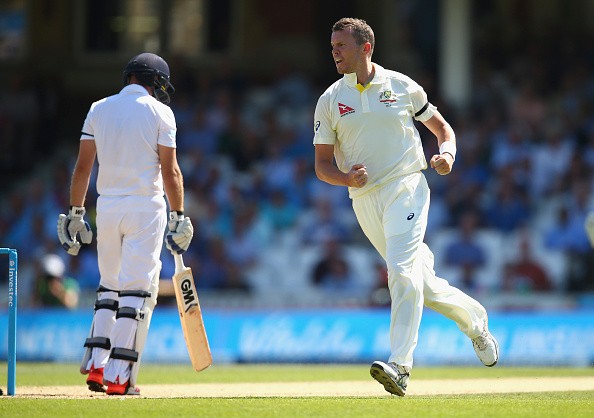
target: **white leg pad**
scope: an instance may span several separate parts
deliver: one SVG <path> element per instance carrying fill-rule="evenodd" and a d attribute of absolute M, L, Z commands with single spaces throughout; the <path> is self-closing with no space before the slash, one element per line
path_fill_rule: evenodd
<path fill-rule="evenodd" d="M 157 302 L 158 286 L 158 275 L 152 282 L 149 290 L 150 296 L 136 296 L 144 292 L 126 291 L 120 291 L 120 307 L 116 324 L 112 334 L 112 347 L 111 358 L 105 369 L 105 379 L 112 382 L 119 378 L 119 382 L 122 383 L 129 380 L 131 386 L 135 386 L 143 352 L 154 308 Z"/>
<path fill-rule="evenodd" d="M 153 312 L 157 302 L 158 288 L 158 278 L 155 282 L 155 287 L 151 286 L 151 297 L 146 299 L 145 300 L 145 304 L 143 308 L 145 312 L 145 319 L 138 324 L 136 335 L 136 349 L 139 354 L 139 358 L 132 366 L 130 377 L 130 382 L 131 386 L 135 386 L 136 384 L 138 374 L 141 361 L 142 354 L 146 341 Z"/>
<path fill-rule="evenodd" d="M 118 293 L 100 287 L 97 293 L 97 299 L 95 303 L 95 310 L 89 336 L 86 340 L 84 346 L 86 347 L 81 364 L 80 369 L 81 374 L 87 374 L 92 367 L 99 368 L 104 367 L 108 359 L 111 346 L 109 335 L 115 322 L 115 317 L 118 306 Z"/>

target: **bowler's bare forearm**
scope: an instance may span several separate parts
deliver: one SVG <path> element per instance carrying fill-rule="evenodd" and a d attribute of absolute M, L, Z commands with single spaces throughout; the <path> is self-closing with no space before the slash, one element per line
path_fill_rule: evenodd
<path fill-rule="evenodd" d="M 318 144 L 315 150 L 315 169 L 317 177 L 321 180 L 332 185 L 352 187 L 360 188 L 367 184 L 368 176 L 366 168 L 364 164 L 360 163 L 353 165 L 347 174 L 338 169 L 334 163 L 334 145 Z"/>
<path fill-rule="evenodd" d="M 325 182 L 333 185 L 342 186 L 348 186 L 348 174 L 341 171 L 331 162 L 323 161 L 316 161 L 315 168 L 316 174 L 319 179 Z"/>
<path fill-rule="evenodd" d="M 453 129 L 450 124 L 446 121 L 440 113 L 436 111 L 433 117 L 432 117 L 424 123 L 427 128 L 436 136 L 438 143 L 439 148 L 444 142 L 449 141 L 455 145 L 456 141 L 455 134 Z"/>
<path fill-rule="evenodd" d="M 315 171 L 317 176 L 320 180 L 333 185 L 342 186 L 349 186 L 349 181 L 348 174 L 339 170 L 334 163 L 334 145 L 324 144 L 315 144 Z"/>

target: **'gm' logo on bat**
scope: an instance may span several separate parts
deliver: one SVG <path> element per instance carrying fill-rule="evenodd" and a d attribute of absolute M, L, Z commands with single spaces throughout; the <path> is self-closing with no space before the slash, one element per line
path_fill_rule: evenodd
<path fill-rule="evenodd" d="M 184 302 L 185 307 L 184 311 L 186 312 L 194 306 L 197 306 L 196 300 L 196 296 L 193 289 L 190 279 L 186 278 L 180 283 L 180 287 L 182 291 Z"/>

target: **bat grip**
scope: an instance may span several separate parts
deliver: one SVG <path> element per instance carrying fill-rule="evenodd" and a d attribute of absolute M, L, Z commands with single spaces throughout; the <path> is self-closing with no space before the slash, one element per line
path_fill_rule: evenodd
<path fill-rule="evenodd" d="M 183 260 L 183 258 L 181 254 L 174 254 L 175 269 L 176 273 L 185 270 L 185 266 Z"/>

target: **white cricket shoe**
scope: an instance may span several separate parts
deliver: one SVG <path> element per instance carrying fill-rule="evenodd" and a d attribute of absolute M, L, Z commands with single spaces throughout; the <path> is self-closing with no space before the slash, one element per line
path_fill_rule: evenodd
<path fill-rule="evenodd" d="M 405 396 L 405 394 L 410 375 L 410 367 L 403 366 L 392 363 L 385 363 L 380 361 L 376 361 L 371 365 L 370 372 L 371 376 L 377 381 L 382 384 L 387 392 L 399 396 Z"/>
<path fill-rule="evenodd" d="M 488 329 L 487 322 L 485 322 L 485 326 L 483 332 L 478 336 L 472 339 L 473 347 L 477 356 L 484 365 L 488 367 L 496 366 L 499 358 L 499 347 L 497 341 L 489 331 Z"/>

